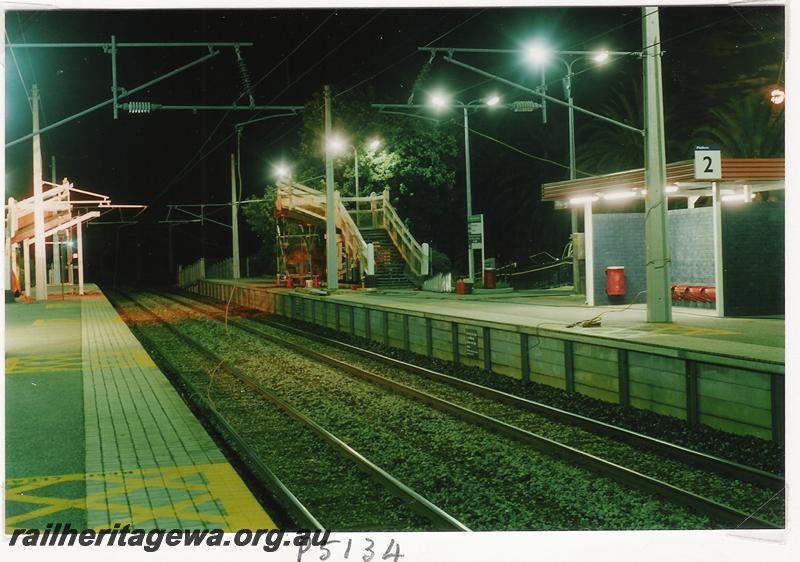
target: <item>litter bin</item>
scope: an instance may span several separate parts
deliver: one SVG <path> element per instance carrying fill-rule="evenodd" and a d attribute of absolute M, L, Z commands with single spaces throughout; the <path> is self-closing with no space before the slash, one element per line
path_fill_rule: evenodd
<path fill-rule="evenodd" d="M 624 266 L 611 266 L 604 268 L 607 275 L 607 286 L 606 291 L 608 296 L 620 296 L 625 295 L 625 291 Z"/>
<path fill-rule="evenodd" d="M 468 280 L 462 279 L 458 279 L 456 283 L 456 293 L 461 295 L 466 294 L 471 294 L 472 292 L 473 283 L 469 282 Z"/>
<path fill-rule="evenodd" d="M 496 270 L 493 268 L 486 268 L 484 271 L 484 289 L 496 289 Z"/>

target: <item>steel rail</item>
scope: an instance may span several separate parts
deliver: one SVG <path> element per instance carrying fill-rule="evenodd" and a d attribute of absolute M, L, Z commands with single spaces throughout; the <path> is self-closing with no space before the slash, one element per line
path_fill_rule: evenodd
<path fill-rule="evenodd" d="M 290 342 L 234 320 L 227 319 L 228 324 L 323 363 L 346 372 L 391 391 L 425 403 L 449 414 L 530 445 L 544 453 L 584 467 L 591 471 L 608 477 L 623 485 L 659 496 L 672 503 L 689 508 L 718 522 L 733 525 L 737 528 L 783 528 L 774 523 L 756 517 L 727 505 L 715 501 L 577 449 L 437 397 L 298 344 Z M 188 308 L 197 308 L 166 295 L 159 295 L 171 299 Z"/>
<path fill-rule="evenodd" d="M 317 334 L 313 334 L 281 322 L 264 318 L 252 318 L 253 321 L 277 328 L 390 365 L 441 382 L 462 388 L 482 396 L 535 413 L 556 421 L 576 426 L 602 436 L 606 436 L 642 448 L 705 470 L 770 489 L 774 491 L 781 491 L 785 486 L 785 479 L 779 475 L 655 438 L 637 432 L 488 387 L 397 359 Z M 182 294 L 180 295 L 202 302 L 197 295 Z M 207 302 L 211 306 L 219 307 L 218 303 Z"/>
<path fill-rule="evenodd" d="M 376 465 L 356 450 L 294 407 L 264 387 L 243 371 L 229 364 L 220 356 L 209 350 L 194 338 L 178 330 L 145 305 L 128 295 L 130 300 L 155 317 L 170 331 L 207 358 L 220 365 L 220 369 L 224 370 L 248 386 L 260 396 L 274 404 L 305 426 L 313 430 L 347 458 L 355 463 L 367 474 L 393 494 L 403 500 L 411 510 L 447 530 L 470 531 L 465 525 L 380 467 Z M 156 296 L 165 297 L 162 293 L 150 293 Z"/>
<path fill-rule="evenodd" d="M 197 409 L 221 435 L 229 450 L 235 454 L 245 470 L 271 494 L 279 504 L 300 527 L 317 530 L 325 530 L 323 526 L 270 468 L 264 463 L 256 452 L 244 440 L 239 434 L 208 402 L 199 391 L 164 354 L 159 352 L 159 364 L 169 372 L 170 378 L 182 388 L 187 401 Z M 148 347 L 158 350 L 158 345 L 148 336 L 138 329 L 136 336 Z M 116 291 L 161 322 L 163 321 L 129 295 Z M 131 321 L 134 325 L 138 325 L 135 321 Z"/>
<path fill-rule="evenodd" d="M 580 427 L 596 434 L 613 438 L 654 452 L 696 467 L 764 487 L 776 491 L 782 490 L 785 485 L 784 477 L 756 468 L 738 463 L 652 437 L 627 429 L 498 390 L 396 359 L 352 345 L 315 334 L 311 334 L 280 322 L 263 318 L 253 318 L 254 321 L 278 328 L 379 361 L 392 366 L 404 369 L 429 378 L 468 390 L 476 394 L 527 410 L 560 422 Z"/>

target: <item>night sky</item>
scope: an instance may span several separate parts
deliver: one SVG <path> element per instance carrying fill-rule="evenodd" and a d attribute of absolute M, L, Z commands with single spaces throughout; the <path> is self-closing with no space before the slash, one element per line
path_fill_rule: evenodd
<path fill-rule="evenodd" d="M 416 52 L 419 46 L 518 48 L 540 36 L 558 50 L 641 50 L 641 8 L 587 8 L 561 9 L 492 7 L 464 9 L 312 9 L 185 11 L 98 11 L 6 12 L 6 39 L 13 43 L 60 42 L 108 42 L 113 33 L 120 42 L 237 41 L 255 44 L 241 50 L 254 83 L 257 104 L 303 105 L 327 83 L 335 94 L 363 90 L 377 103 L 405 103 L 428 54 Z M 50 179 L 49 159 L 55 154 L 59 178 L 66 176 L 78 187 L 109 194 L 115 203 L 140 203 L 150 205 L 137 226 L 94 226 L 88 229 L 88 278 L 125 280 L 135 276 L 165 280 L 167 267 L 165 216 L 167 203 L 225 202 L 230 194 L 229 154 L 235 149 L 234 124 L 257 116 L 247 112 L 159 112 L 148 115 L 121 114 L 115 122 L 109 106 L 43 135 L 45 178 Z M 689 131 L 708 118 L 708 110 L 750 91 L 765 91 L 783 80 L 784 10 L 779 7 L 662 8 L 661 12 L 665 104 L 677 115 L 666 134 L 676 147 L 667 160 L 685 159 L 690 149 Z M 568 235 L 569 214 L 539 201 L 541 183 L 568 178 L 567 169 L 537 160 L 473 134 L 472 149 L 474 208 L 486 215 L 489 254 L 507 258 L 542 250 L 559 253 Z M 6 49 L 6 143 L 31 132 L 31 113 L 24 90 L 37 82 L 42 94 L 43 127 L 111 97 L 111 56 L 96 49 Z M 165 104 L 232 104 L 243 92 L 233 49 L 225 49 L 217 57 L 130 99 Z M 538 114 L 475 115 L 471 126 L 525 152 L 567 164 L 566 111 L 550 105 L 547 126 Z M 243 195 L 262 195 L 276 161 L 291 158 L 302 119 L 289 117 L 247 127 L 242 145 Z M 635 88 L 641 81 L 641 61 L 628 59 L 582 73 L 574 81 L 576 103 L 599 112 L 614 90 Z M 118 58 L 120 85 L 128 89 L 203 55 L 204 48 L 122 49 Z M 530 97 L 443 62 L 435 60 L 421 91 L 443 85 L 465 102 L 496 91 L 508 101 Z M 176 263 L 188 263 L 203 253 L 211 260 L 229 255 L 229 232 L 214 225 L 175 227 Z M 30 140 L 6 149 L 6 197 L 24 198 L 32 193 Z M 538 75 L 514 55 L 464 56 L 460 59 L 533 87 Z M 259 243 L 242 223 L 242 256 L 253 254 Z M 438 247 L 459 247 L 462 234 L 439 234 Z M 550 94 L 561 98 L 560 69 L 552 66 Z M 457 169 L 457 192 L 463 192 L 463 169 Z M 500 185 L 506 186 L 503 203 L 493 197 Z M 108 214 L 101 220 L 119 220 L 118 214 Z M 452 128 L 461 145 L 462 129 Z M 227 209 L 213 217 L 227 220 Z M 525 209 L 512 217 L 510 209 Z M 462 210 L 464 200 L 452 204 Z M 462 256 L 451 256 L 459 266 Z"/>

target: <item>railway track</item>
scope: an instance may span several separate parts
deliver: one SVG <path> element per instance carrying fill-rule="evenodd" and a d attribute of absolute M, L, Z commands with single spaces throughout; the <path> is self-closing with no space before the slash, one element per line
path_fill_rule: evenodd
<path fill-rule="evenodd" d="M 245 322 L 225 315 L 225 321 L 247 332 L 337 368 L 394 392 L 423 402 L 445 412 L 531 445 L 540 450 L 609 477 L 627 486 L 660 496 L 676 504 L 688 507 L 726 525 L 763 528 L 780 528 L 779 523 L 753 515 L 750 509 L 757 509 L 760 505 L 739 509 L 607 460 L 494 417 L 426 392 L 312 349 L 307 345 L 268 333 L 255 323 L 310 341 L 316 342 L 432 380 L 442 386 L 447 385 L 467 392 L 473 395 L 559 422 L 580 428 L 597 435 L 650 451 L 666 458 L 779 493 L 783 486 L 783 479 L 775 475 L 648 437 L 640 434 L 498 391 L 313 334 L 309 334 L 284 324 L 260 318 Z M 184 295 L 167 294 L 162 296 L 202 314 L 224 315 L 224 306 Z"/>
<path fill-rule="evenodd" d="M 245 385 L 263 401 L 280 410 L 284 419 L 291 418 L 307 433 L 312 433 L 340 458 L 355 466 L 386 493 L 391 495 L 399 501 L 375 503 L 375 511 L 370 518 L 361 517 L 355 524 L 338 525 L 338 529 L 355 530 L 449 530 L 470 531 L 467 527 L 390 474 L 376 465 L 342 440 L 256 381 L 245 372 L 231 365 L 194 338 L 177 329 L 157 312 L 133 296 L 119 292 L 123 297 L 154 320 L 193 352 L 202 356 L 215 366 L 210 374 L 218 376 L 223 373 Z M 226 438 L 233 441 L 232 447 L 243 459 L 243 463 L 250 468 L 252 473 L 278 500 L 298 525 L 304 528 L 320 529 L 328 527 L 314 516 L 309 508 L 298 499 L 300 491 L 296 494 L 271 470 L 248 442 L 203 394 L 197 383 L 192 383 L 172 361 L 159 354 L 159 362 L 180 379 L 181 384 L 200 411 L 211 420 L 213 425 L 222 428 Z M 413 512 L 401 518 L 411 523 L 400 528 L 385 524 L 381 517 L 388 505 L 397 510 Z M 376 496 L 374 486 L 353 486 L 352 493 L 369 498 Z M 359 504 L 359 499 L 331 492 L 341 506 Z M 148 348 L 157 349 L 160 344 L 137 330 L 137 336 L 145 340 Z M 313 457 L 319 455 L 318 442 Z M 120 305 L 120 298 L 115 297 L 115 305 Z M 262 428 L 268 433 L 275 428 Z M 303 458 L 297 458 L 298 464 L 302 464 Z"/>

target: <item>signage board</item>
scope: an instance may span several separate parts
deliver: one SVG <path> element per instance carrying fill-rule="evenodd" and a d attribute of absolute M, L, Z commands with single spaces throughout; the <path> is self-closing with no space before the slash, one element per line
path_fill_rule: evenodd
<path fill-rule="evenodd" d="M 722 177 L 721 150 L 719 146 L 715 145 L 699 145 L 695 146 L 694 157 L 694 178 L 697 180 L 720 180 Z"/>
<path fill-rule="evenodd" d="M 479 353 L 478 332 L 476 328 L 465 327 L 465 348 L 463 353 L 466 358 L 475 359 L 479 359 Z"/>
<path fill-rule="evenodd" d="M 483 221 L 483 214 L 478 214 L 476 215 L 470 215 L 468 219 L 468 238 L 470 249 L 474 250 L 483 249 L 484 236 Z"/>

